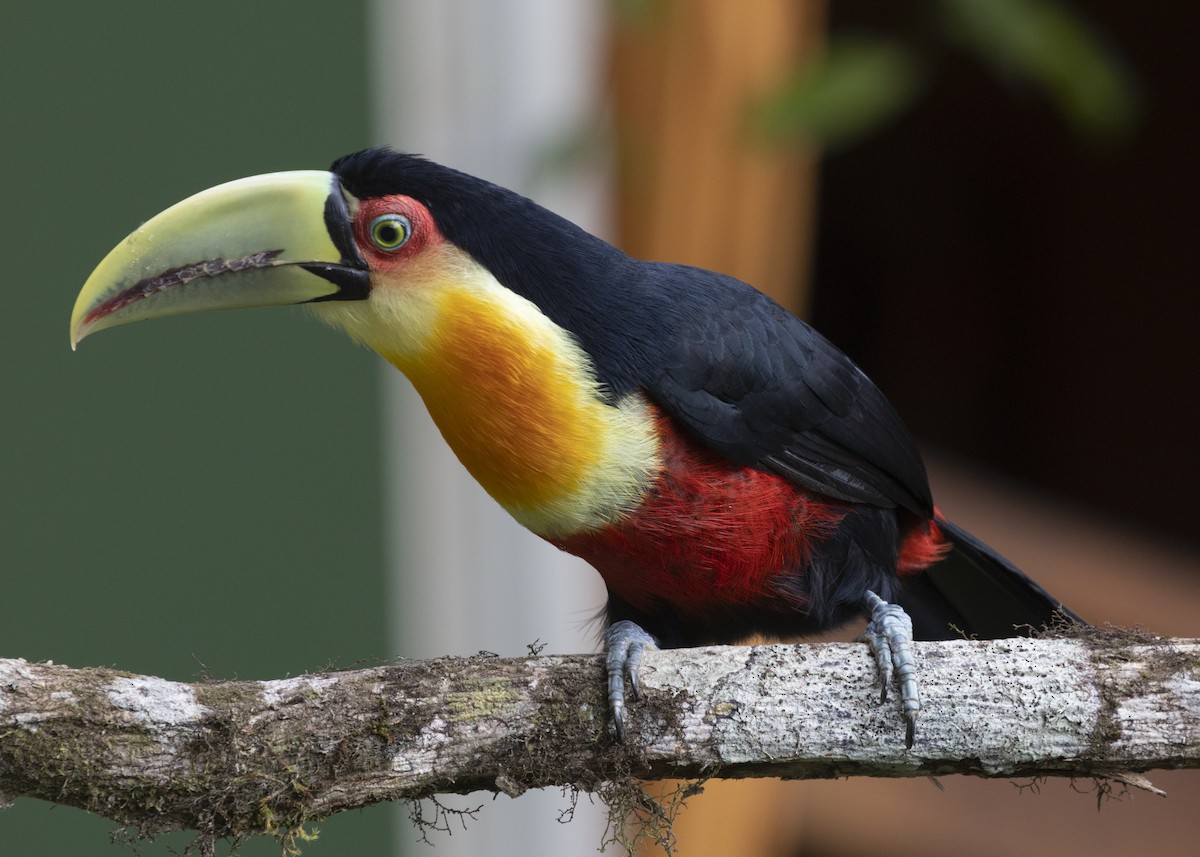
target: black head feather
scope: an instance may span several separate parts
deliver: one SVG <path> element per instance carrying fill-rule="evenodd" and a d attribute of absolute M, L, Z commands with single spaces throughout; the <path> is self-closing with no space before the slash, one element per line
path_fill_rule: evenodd
<path fill-rule="evenodd" d="M 535 303 L 553 321 L 574 334 L 593 361 L 600 382 L 614 395 L 621 395 L 646 383 L 645 368 L 655 363 L 654 349 L 665 337 L 653 327 L 666 323 L 673 313 L 646 306 L 655 296 L 637 286 L 638 263 L 608 243 L 527 198 L 505 188 L 417 156 L 377 147 L 342 157 L 330 167 L 349 192 L 362 199 L 395 194 L 409 195 L 427 207 L 444 237 L 469 254 L 507 288 Z"/>

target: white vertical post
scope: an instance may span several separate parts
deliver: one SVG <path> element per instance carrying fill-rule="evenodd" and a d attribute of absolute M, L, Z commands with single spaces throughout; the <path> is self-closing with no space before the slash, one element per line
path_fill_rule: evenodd
<path fill-rule="evenodd" d="M 369 22 L 376 139 L 488 179 L 532 197 L 592 231 L 604 233 L 607 208 L 605 171 L 594 163 L 542 168 L 547 153 L 595 128 L 603 109 L 605 2 L 593 0 L 371 0 Z M 588 623 L 603 605 L 604 593 L 597 573 L 519 528 L 468 476 L 441 439 L 414 391 L 391 367 L 385 367 L 386 518 L 389 524 L 390 603 L 393 655 L 418 658 L 489 651 L 522 656 L 536 639 L 551 653 L 593 650 L 596 628 Z M 520 857 L 590 853 L 600 845 L 604 821 L 602 807 L 583 799 L 570 825 L 557 820 L 569 801 L 556 791 L 485 800 L 480 818 L 436 842 L 438 856 L 477 854 Z M 412 842 L 417 836 L 406 819 L 399 822 L 399 843 Z M 448 798 L 454 807 L 479 804 L 479 798 Z"/>

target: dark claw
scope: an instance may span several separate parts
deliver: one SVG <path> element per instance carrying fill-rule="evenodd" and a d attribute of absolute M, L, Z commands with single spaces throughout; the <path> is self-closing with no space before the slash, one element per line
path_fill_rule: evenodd
<path fill-rule="evenodd" d="M 656 648 L 656 640 L 633 621 L 624 620 L 615 623 L 604 632 L 603 639 L 606 662 L 608 697 L 612 719 L 618 740 L 624 742 L 626 733 L 625 720 L 625 682 L 628 677 L 635 701 L 641 699 L 639 676 L 642 658 L 646 650 Z"/>

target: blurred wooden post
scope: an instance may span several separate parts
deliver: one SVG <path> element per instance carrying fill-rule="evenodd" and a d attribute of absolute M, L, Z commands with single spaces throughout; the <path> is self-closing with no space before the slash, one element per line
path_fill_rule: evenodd
<path fill-rule="evenodd" d="M 724 272 L 749 282 L 797 311 L 804 309 L 812 243 L 817 158 L 795 146 L 773 144 L 755 133 L 748 123 L 754 104 L 819 44 L 826 16 L 824 0 L 755 0 L 751 3 L 665 0 L 647 3 L 644 12 L 620 18 L 615 29 L 613 73 L 616 122 L 619 145 L 618 229 L 621 248 L 640 258 L 681 262 Z"/>
<path fill-rule="evenodd" d="M 754 104 L 821 44 L 825 23 L 825 0 L 759 0 L 735 4 L 725 0 L 649 1 L 643 13 L 618 22 L 614 38 L 613 82 L 616 128 L 619 142 L 617 212 L 620 247 L 637 257 L 690 264 L 730 274 L 756 286 L 800 314 L 807 308 L 817 182 L 817 157 L 795 146 L 780 146 L 755 135 L 748 122 Z M 693 856 L 786 853 L 801 813 L 780 811 L 795 795 L 776 781 L 712 782 L 676 820 L 675 829 L 683 852 Z M 647 847 L 645 855 L 662 853 Z"/>

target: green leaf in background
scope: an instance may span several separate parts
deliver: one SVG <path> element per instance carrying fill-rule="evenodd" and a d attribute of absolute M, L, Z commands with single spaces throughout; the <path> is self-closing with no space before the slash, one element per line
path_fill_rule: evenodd
<path fill-rule="evenodd" d="M 1084 19 L 1069 7 L 1054 0 L 941 0 L 942 17 L 949 39 L 979 54 L 1001 73 L 1040 87 L 1079 136 L 1101 142 L 1118 141 L 1129 134 L 1137 120 L 1138 100 L 1134 86 L 1119 57 Z"/>
<path fill-rule="evenodd" d="M 832 38 L 818 60 L 800 70 L 760 104 L 757 113 L 758 126 L 773 139 L 803 137 L 827 150 L 845 146 L 870 135 L 909 107 L 923 91 L 926 76 L 924 64 L 914 50 L 895 40 L 855 36 Z"/>

